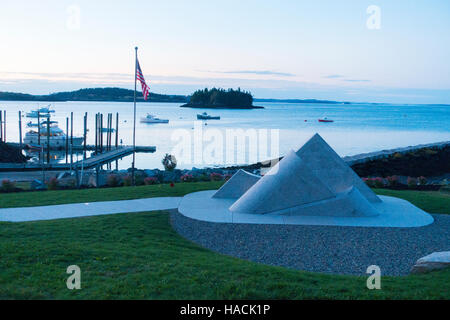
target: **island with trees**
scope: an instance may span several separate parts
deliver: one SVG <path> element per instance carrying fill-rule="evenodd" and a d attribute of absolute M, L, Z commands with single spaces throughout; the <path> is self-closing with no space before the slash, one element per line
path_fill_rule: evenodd
<path fill-rule="evenodd" d="M 262 107 L 253 105 L 253 97 L 251 93 L 246 91 L 241 91 L 240 87 L 237 90 L 231 89 L 226 90 L 221 88 L 214 88 L 210 89 L 206 88 L 202 90 L 198 90 L 191 95 L 189 102 L 180 107 L 201 108 L 211 108 L 234 109 L 247 109 L 264 108 Z"/>
<path fill-rule="evenodd" d="M 106 101 L 129 102 L 134 101 L 134 90 L 110 87 L 111 88 L 87 88 L 74 91 L 53 93 L 46 95 L 34 95 L 21 93 L 5 92 L 0 92 L 0 100 L 7 101 L 45 101 L 52 102 L 75 101 Z M 137 92 L 136 98 L 138 102 L 163 102 L 184 103 L 189 100 L 187 96 L 181 95 L 167 95 L 154 93 L 150 93 L 148 100 L 144 101 L 142 93 Z"/>

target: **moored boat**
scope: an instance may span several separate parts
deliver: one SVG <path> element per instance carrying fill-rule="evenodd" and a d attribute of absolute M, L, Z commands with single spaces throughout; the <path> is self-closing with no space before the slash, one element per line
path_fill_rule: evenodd
<path fill-rule="evenodd" d="M 38 111 L 39 113 L 39 118 L 43 117 L 43 121 L 37 122 L 35 123 L 31 121 L 27 123 L 27 127 L 31 129 L 25 134 L 24 140 L 24 144 L 28 145 L 32 149 L 40 149 L 41 147 L 47 147 L 48 143 L 53 148 L 62 148 L 66 146 L 66 141 L 70 144 L 77 146 L 81 145 L 85 138 L 76 136 L 68 137 L 64 131 L 58 127 L 58 121 L 50 121 L 50 114 L 55 111 L 48 108 L 42 108 L 40 109 L 32 111 L 26 116 L 30 118 L 38 118 Z M 42 117 L 41 112 L 46 112 Z"/>
<path fill-rule="evenodd" d="M 147 114 L 147 116 L 146 117 L 142 117 L 140 121 L 142 123 L 169 123 L 169 120 L 167 119 L 162 119 L 158 118 L 151 114 Z"/>
<path fill-rule="evenodd" d="M 327 123 L 334 122 L 334 120 L 328 119 L 326 117 L 322 119 L 318 119 L 319 122 L 323 122 Z"/>
<path fill-rule="evenodd" d="M 212 116 L 207 114 L 207 112 L 203 112 L 202 114 L 197 114 L 197 119 L 200 120 L 220 120 L 220 116 Z"/>

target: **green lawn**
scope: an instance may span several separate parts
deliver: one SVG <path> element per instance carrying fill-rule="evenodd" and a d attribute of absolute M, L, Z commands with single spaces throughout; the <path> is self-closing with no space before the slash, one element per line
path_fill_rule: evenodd
<path fill-rule="evenodd" d="M 436 191 L 424 191 L 402 190 L 376 189 L 373 189 L 377 194 L 396 197 L 404 199 L 412 203 L 427 212 L 432 213 L 450 214 L 450 194 L 442 192 Z"/>
<path fill-rule="evenodd" d="M 450 269 L 423 275 L 399 277 L 382 277 L 382 290 L 367 290 L 365 277 L 330 275 L 292 270 L 263 265 L 218 254 L 202 248 L 180 237 L 170 226 L 167 212 L 146 212 L 59 220 L 18 223 L 0 223 L 0 298 L 5 299 L 206 299 L 450 299 Z M 69 191 L 56 191 L 10 194 L 0 194 L 0 207 L 141 198 L 155 196 L 178 196 L 189 192 L 217 188 L 221 183 L 188 183 L 176 185 L 172 188 L 167 185 Z M 387 191 L 391 194 L 407 199 L 429 211 L 449 213 L 449 197 L 443 194 L 411 191 Z M 65 283 L 67 278 L 66 267 L 73 264 L 80 266 L 82 273 L 82 289 L 77 291 L 67 290 Z M 387 190 L 375 190 L 386 195 Z"/>
<path fill-rule="evenodd" d="M 168 184 L 163 184 L 147 186 L 107 188 L 74 190 L 27 192 L 4 194 L 0 194 L 0 208 L 47 205 L 70 203 L 100 201 L 123 200 L 153 197 L 172 196 L 182 196 L 188 193 L 205 190 L 219 188 L 224 182 L 197 182 L 195 183 L 177 183 L 173 188 Z M 450 214 L 450 194 L 441 192 L 419 191 L 402 190 L 374 189 L 376 193 L 405 199 L 426 211 L 432 213 L 441 213 Z"/>
<path fill-rule="evenodd" d="M 188 193 L 199 191 L 219 188 L 224 182 L 199 182 L 195 183 L 177 183 L 173 188 L 168 184 L 162 184 L 146 186 L 130 187 L 104 188 L 95 188 L 76 190 L 42 191 L 32 192 L 7 193 L 0 194 L 0 208 L 34 206 L 51 205 L 83 202 L 124 200 L 155 197 L 161 197 L 182 196 Z"/>
<path fill-rule="evenodd" d="M 329 275 L 291 270 L 278 267 L 267 266 L 222 255 L 209 251 L 181 238 L 170 226 L 167 212 L 113 215 L 61 220 L 20 223 L 0 223 L 0 298 L 5 299 L 214 299 L 428 299 L 449 299 L 450 270 L 417 276 L 395 277 L 382 277 L 382 290 L 367 290 L 365 277 Z M 82 290 L 71 291 L 66 288 L 65 282 L 68 276 L 65 272 L 67 266 L 77 264 L 81 269 Z"/>

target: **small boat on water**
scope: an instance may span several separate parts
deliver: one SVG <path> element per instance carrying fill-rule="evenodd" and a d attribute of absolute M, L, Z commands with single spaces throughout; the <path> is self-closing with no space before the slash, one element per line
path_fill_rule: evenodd
<path fill-rule="evenodd" d="M 140 121 L 142 123 L 169 123 L 169 120 L 167 119 L 162 119 L 158 118 L 151 114 L 147 114 L 147 116 L 146 117 L 142 117 Z"/>
<path fill-rule="evenodd" d="M 51 106 L 49 106 L 47 107 L 40 108 L 36 110 L 33 110 L 25 115 L 29 118 L 50 118 L 50 113 L 54 113 L 56 111 L 49 108 Z"/>
<path fill-rule="evenodd" d="M 200 120 L 220 120 L 220 116 L 212 116 L 207 114 L 207 112 L 203 112 L 202 114 L 197 114 L 197 119 Z"/>
<path fill-rule="evenodd" d="M 318 119 L 319 122 L 323 122 L 328 123 L 334 122 L 334 120 L 328 119 L 326 117 L 322 119 Z"/>
<path fill-rule="evenodd" d="M 24 143 L 32 150 L 40 149 L 42 145 L 45 148 L 49 142 L 51 147 L 62 148 L 66 145 L 66 141 L 72 141 L 74 146 L 78 146 L 82 144 L 85 138 L 73 136 L 72 139 L 65 134 L 63 130 L 58 127 L 58 121 L 50 121 L 50 114 L 55 111 L 48 108 L 41 108 L 37 110 L 34 110 L 27 114 L 27 118 L 38 118 L 38 112 L 40 117 L 44 121 L 36 122 L 31 121 L 27 123 L 27 127 L 31 129 L 25 134 Z M 42 114 L 41 112 L 47 112 Z"/>

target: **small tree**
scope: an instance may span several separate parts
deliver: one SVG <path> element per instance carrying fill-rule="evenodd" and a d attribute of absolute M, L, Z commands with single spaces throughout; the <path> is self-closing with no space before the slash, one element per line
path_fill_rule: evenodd
<path fill-rule="evenodd" d="M 175 156 L 171 155 L 166 153 L 163 159 L 162 158 L 162 163 L 166 171 L 172 171 L 176 168 L 177 164 L 177 160 L 176 160 Z"/>
<path fill-rule="evenodd" d="M 145 185 L 151 185 L 158 184 L 159 182 L 159 180 L 155 177 L 146 177 L 144 180 Z"/>
<path fill-rule="evenodd" d="M 408 187 L 411 188 L 415 188 L 417 185 L 417 179 L 413 177 L 408 177 L 407 182 Z"/>
<path fill-rule="evenodd" d="M 15 182 L 8 179 L 3 179 L 1 185 L 1 189 L 5 192 L 11 192 L 15 190 Z"/>
<path fill-rule="evenodd" d="M 389 186 L 393 187 L 394 186 L 398 185 L 398 176 L 394 175 L 395 176 L 388 176 L 387 179 Z"/>
<path fill-rule="evenodd" d="M 383 179 L 381 177 L 377 177 L 373 179 L 375 188 L 381 188 L 385 186 Z"/>
<path fill-rule="evenodd" d="M 211 181 L 219 181 L 223 180 L 223 175 L 219 173 L 214 172 L 210 174 L 210 177 Z"/>
<path fill-rule="evenodd" d="M 132 177 L 129 175 L 125 175 L 127 176 L 123 177 L 122 181 L 123 180 L 124 187 L 125 186 L 131 186 L 132 184 Z"/>
<path fill-rule="evenodd" d="M 59 187 L 59 182 L 57 178 L 55 177 L 50 178 L 47 182 L 47 188 L 50 190 L 57 190 Z"/>
<path fill-rule="evenodd" d="M 116 174 L 110 174 L 107 179 L 107 185 L 110 187 L 116 187 L 120 185 L 120 179 L 118 175 Z"/>
<path fill-rule="evenodd" d="M 426 185 L 427 183 L 427 178 L 423 176 L 419 176 L 421 177 L 418 177 L 418 181 L 420 185 Z"/>

